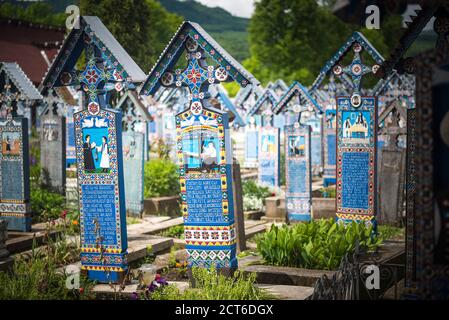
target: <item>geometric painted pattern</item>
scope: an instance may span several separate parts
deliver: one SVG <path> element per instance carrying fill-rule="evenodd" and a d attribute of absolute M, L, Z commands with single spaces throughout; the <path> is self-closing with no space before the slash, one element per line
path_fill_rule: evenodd
<path fill-rule="evenodd" d="M 376 197 L 377 173 L 376 161 L 377 153 L 377 103 L 375 97 L 363 97 L 359 106 L 355 107 L 350 97 L 337 97 L 337 156 L 336 160 L 337 176 L 336 194 L 337 206 L 337 221 L 364 221 L 375 225 L 376 205 L 377 201 Z"/>

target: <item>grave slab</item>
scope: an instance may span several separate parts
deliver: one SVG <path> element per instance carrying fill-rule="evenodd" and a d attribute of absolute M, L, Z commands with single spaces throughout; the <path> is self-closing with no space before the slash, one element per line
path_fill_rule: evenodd
<path fill-rule="evenodd" d="M 42 175 L 45 187 L 61 194 L 65 194 L 66 174 L 66 122 L 65 117 L 61 117 L 53 114 L 49 114 L 41 117 L 40 147 L 41 149 L 41 161 Z"/>
<path fill-rule="evenodd" d="M 274 295 L 277 298 L 283 300 L 304 300 L 313 294 L 314 288 L 310 287 L 302 286 L 278 285 L 260 284 L 256 284 L 256 287 L 266 290 L 270 294 Z"/>

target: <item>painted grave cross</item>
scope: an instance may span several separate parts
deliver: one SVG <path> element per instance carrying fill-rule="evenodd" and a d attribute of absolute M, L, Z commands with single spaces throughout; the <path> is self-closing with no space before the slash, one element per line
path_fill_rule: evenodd
<path fill-rule="evenodd" d="M 72 29 L 51 66 L 42 84 L 42 91 L 63 86 L 74 86 L 82 92 L 85 108 L 74 114 L 74 119 L 81 234 L 81 270 L 86 273 L 90 279 L 102 282 L 121 282 L 128 271 L 127 251 L 126 210 L 124 189 L 122 143 L 122 111 L 108 109 L 111 90 L 119 91 L 134 87 L 135 83 L 144 81 L 145 75 L 97 17 L 80 16 L 80 29 Z M 82 70 L 75 70 L 76 64 L 83 50 L 87 61 Z"/>
<path fill-rule="evenodd" d="M 42 97 L 32 83 L 24 73 L 18 64 L 12 63 L 0 62 L 0 101 L 1 105 L 0 112 L 0 139 L 1 143 L 0 150 L 0 218 L 8 222 L 8 230 L 20 231 L 27 232 L 31 231 L 31 216 L 29 174 L 28 122 L 26 118 L 17 115 L 16 108 L 18 104 L 25 104 L 29 101 L 36 100 L 42 100 Z"/>
<path fill-rule="evenodd" d="M 118 92 L 122 90 L 124 85 L 128 85 L 129 87 L 133 87 L 133 85 L 123 79 L 122 75 L 102 56 L 99 50 L 94 44 L 90 38 L 86 35 L 84 39 L 86 51 L 86 57 L 87 61 L 85 69 L 81 71 L 74 69 L 70 71 L 62 73 L 61 78 L 60 77 L 62 85 L 78 87 L 85 92 L 87 109 L 94 115 L 99 113 L 100 106 L 104 108 L 108 106 L 107 92 L 114 89 Z"/>
<path fill-rule="evenodd" d="M 298 120 L 300 124 L 310 126 L 311 132 L 311 151 L 310 155 L 312 163 L 312 172 L 314 175 L 318 175 L 322 167 L 321 142 L 321 119 L 323 112 L 321 107 L 316 100 L 312 97 L 307 89 L 296 80 L 286 91 L 281 97 L 278 102 L 273 108 L 273 111 L 275 115 L 283 114 L 288 125 L 294 125 Z M 292 108 L 300 108 L 299 115 L 293 112 Z"/>
<path fill-rule="evenodd" d="M 177 147 L 177 154 L 180 173 L 180 182 L 182 203 L 181 207 L 184 219 L 184 230 L 189 266 L 207 267 L 214 265 L 223 270 L 231 270 L 237 268 L 236 249 L 236 230 L 235 221 L 236 205 L 233 179 L 231 139 L 229 133 L 229 121 L 227 112 L 213 108 L 210 102 L 208 88 L 210 84 L 234 80 L 244 87 L 248 85 L 257 86 L 259 82 L 239 64 L 196 23 L 184 22 L 150 73 L 142 89 L 142 93 L 153 96 L 161 85 L 180 88 L 185 87 L 189 88 L 190 106 L 176 115 Z M 183 70 L 171 71 L 185 49 L 189 65 Z M 214 66 L 206 66 L 206 54 L 218 64 Z"/>
<path fill-rule="evenodd" d="M 123 113 L 123 132 L 122 136 L 123 142 L 124 170 L 125 196 L 127 213 L 136 216 L 140 216 L 144 208 L 144 161 L 148 159 L 148 123 L 152 121 L 151 117 L 137 93 L 133 90 L 129 90 L 123 96 L 119 102 L 117 108 L 121 109 Z"/>
<path fill-rule="evenodd" d="M 311 155 L 311 127 L 308 125 L 304 125 L 300 123 L 301 115 L 306 109 L 298 104 L 294 106 L 294 111 L 297 116 L 297 121 L 292 125 L 285 126 L 285 149 L 286 161 L 285 165 L 286 171 L 286 208 L 288 221 L 311 221 L 311 210 L 312 204 L 311 199 L 312 181 L 311 166 L 312 168 Z"/>
<path fill-rule="evenodd" d="M 198 115 L 202 113 L 203 103 L 203 99 L 210 97 L 208 90 L 209 85 L 227 81 L 229 75 L 227 70 L 223 66 L 216 67 L 207 65 L 205 52 L 194 38 L 189 37 L 185 42 L 185 48 L 187 52 L 186 57 L 188 60 L 188 65 L 184 70 L 178 69 L 175 72 L 167 71 L 162 75 L 161 80 L 162 85 L 168 87 L 179 87 L 183 86 L 189 89 L 190 109 L 193 115 Z"/>
<path fill-rule="evenodd" d="M 376 225 L 375 219 L 377 208 L 377 106 L 377 98 L 373 96 L 361 96 L 362 84 L 363 77 L 371 73 L 375 74 L 379 69 L 379 65 L 384 60 L 367 40 L 360 33 L 354 33 L 341 50 L 328 62 L 327 66 L 332 69 L 336 76 L 349 75 L 353 83 L 353 91 L 352 96 L 344 96 L 336 97 L 337 103 L 336 117 L 337 133 L 337 157 L 336 166 L 337 184 L 336 188 L 337 206 L 337 222 L 362 221 L 368 224 Z M 377 64 L 370 68 L 362 63 L 361 53 L 365 49 L 373 58 Z M 355 54 L 350 66 L 342 67 L 338 62 L 351 51 Z"/>

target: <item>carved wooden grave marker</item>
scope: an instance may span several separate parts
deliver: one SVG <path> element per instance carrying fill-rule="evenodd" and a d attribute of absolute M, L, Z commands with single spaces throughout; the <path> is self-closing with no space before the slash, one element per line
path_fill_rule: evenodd
<path fill-rule="evenodd" d="M 300 112 L 301 126 L 306 126 L 310 127 L 310 135 L 311 141 L 309 145 L 311 149 L 310 150 L 311 170 L 314 175 L 318 175 L 322 166 L 320 117 L 322 117 L 322 109 L 316 100 L 312 97 L 307 89 L 296 80 L 281 97 L 277 103 L 273 108 L 273 113 L 276 115 L 283 114 L 286 118 L 293 115 L 294 120 L 290 122 L 286 119 L 288 125 L 294 125 L 298 120 L 297 112 Z"/>
<path fill-rule="evenodd" d="M 407 121 L 406 110 L 401 105 L 400 100 L 395 100 L 384 111 L 379 117 L 379 121 L 382 125 L 379 130 L 379 134 L 388 135 L 388 144 L 382 148 L 382 157 L 380 161 L 379 184 L 379 222 L 400 225 L 402 221 L 405 179 L 405 167 L 406 149 L 399 146 L 399 137 L 405 135 L 407 130 L 400 122 Z"/>
<path fill-rule="evenodd" d="M 311 160 L 311 130 L 310 126 L 301 125 L 298 121 L 296 124 L 285 127 L 285 154 L 286 159 L 285 163 L 286 171 L 286 206 L 287 216 L 289 221 L 311 221 L 311 187 L 312 183 L 311 178 L 312 177 L 311 170 L 312 165 Z"/>
<path fill-rule="evenodd" d="M 144 209 L 144 161 L 148 159 L 148 124 L 152 119 L 145 106 L 135 91 L 130 90 L 125 93 L 118 104 L 118 108 L 122 110 L 123 116 L 122 126 L 123 128 L 123 145 L 125 189 L 126 207 L 126 212 L 134 216 L 140 216 Z"/>
<path fill-rule="evenodd" d="M 61 102 L 58 98 L 53 96 L 53 92 L 49 92 L 48 96 L 45 99 L 47 104 L 43 113 L 40 118 L 40 139 L 42 176 L 45 186 L 49 189 L 62 194 L 65 194 L 66 175 L 66 121 L 65 117 L 58 114 L 59 108 L 62 108 Z"/>
<path fill-rule="evenodd" d="M 72 86 L 83 91 L 85 108 L 74 115 L 80 219 L 81 235 L 81 268 L 91 279 L 101 282 L 121 282 L 128 270 L 127 255 L 127 240 L 122 148 L 122 116 L 120 111 L 109 109 L 109 99 L 112 90 L 118 91 L 135 88 L 134 83 L 144 81 L 145 75 L 97 17 L 80 16 L 79 21 L 80 29 L 72 29 L 44 80 L 42 86 L 42 91 L 61 86 Z M 75 63 L 84 50 L 86 59 L 85 70 L 77 70 Z"/>
<path fill-rule="evenodd" d="M 336 126 L 337 130 L 336 139 L 336 211 L 337 221 L 344 223 L 354 221 L 359 221 L 376 226 L 377 196 L 377 109 L 377 98 L 373 96 L 362 96 L 361 91 L 363 77 L 371 73 L 375 74 L 378 70 L 383 58 L 360 32 L 355 32 L 326 64 L 311 89 L 316 88 L 330 70 L 341 80 L 347 83 L 352 92 L 352 96 L 336 96 L 337 107 L 336 112 Z M 363 63 L 362 55 L 364 50 L 371 56 L 376 63 L 373 67 L 368 67 Z M 344 67 L 339 64 L 345 58 L 351 50 L 354 55 L 351 64 Z"/>
<path fill-rule="evenodd" d="M 161 85 L 169 87 L 187 87 L 189 91 L 190 107 L 176 115 L 178 163 L 180 167 L 180 179 L 186 246 L 189 266 L 207 267 L 214 265 L 223 270 L 231 270 L 237 267 L 236 250 L 235 201 L 233 189 L 232 154 L 227 113 L 213 108 L 209 101 L 208 85 L 234 79 L 242 86 L 258 85 L 258 81 L 223 50 L 197 23 L 184 22 L 150 73 L 142 89 L 143 94 L 153 95 Z M 184 50 L 188 61 L 184 70 L 173 70 Z M 218 64 L 214 67 L 206 65 L 206 55 Z"/>
<path fill-rule="evenodd" d="M 40 100 L 43 98 L 20 68 L 18 64 L 1 62 L 0 65 L 0 103 L 1 101 L 0 117 L 0 218 L 4 220 L 8 221 L 8 230 L 27 232 L 31 231 L 30 176 L 28 135 L 28 119 L 16 115 L 17 105 L 19 101 L 28 103 L 33 100 Z"/>

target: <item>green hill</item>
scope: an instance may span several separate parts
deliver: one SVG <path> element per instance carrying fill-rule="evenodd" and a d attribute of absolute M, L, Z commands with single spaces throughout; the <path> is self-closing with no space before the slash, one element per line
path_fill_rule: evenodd
<path fill-rule="evenodd" d="M 193 0 L 180 1 L 176 0 L 158 0 L 167 10 L 185 18 L 186 20 L 198 23 L 209 33 L 232 55 L 240 62 L 249 57 L 249 50 L 247 28 L 249 23 L 249 19 L 235 17 L 225 10 L 218 7 L 211 8 L 203 5 Z"/>

